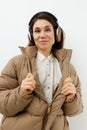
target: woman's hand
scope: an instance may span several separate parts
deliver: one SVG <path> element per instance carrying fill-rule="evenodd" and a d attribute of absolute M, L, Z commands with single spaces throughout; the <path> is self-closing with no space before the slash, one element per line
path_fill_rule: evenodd
<path fill-rule="evenodd" d="M 69 77 L 67 77 L 64 82 L 64 85 L 63 85 L 61 93 L 65 96 L 66 96 L 66 100 L 67 102 L 74 98 L 74 97 L 76 93 L 76 89 L 74 85 L 73 83 L 72 85 L 71 78 Z"/>
<path fill-rule="evenodd" d="M 25 93 L 27 94 L 31 94 L 35 88 L 36 81 L 35 83 L 34 76 L 30 73 L 28 73 L 28 74 L 24 80 L 22 80 L 21 86 L 21 90 Z"/>

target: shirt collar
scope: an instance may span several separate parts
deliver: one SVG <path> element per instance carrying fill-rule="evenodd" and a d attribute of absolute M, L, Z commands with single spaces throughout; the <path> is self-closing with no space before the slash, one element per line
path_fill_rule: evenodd
<path fill-rule="evenodd" d="M 43 55 L 43 54 L 38 51 L 37 56 L 37 60 L 43 61 L 47 59 L 51 62 L 53 62 L 54 58 L 55 58 L 52 53 L 48 56 L 47 57 Z"/>

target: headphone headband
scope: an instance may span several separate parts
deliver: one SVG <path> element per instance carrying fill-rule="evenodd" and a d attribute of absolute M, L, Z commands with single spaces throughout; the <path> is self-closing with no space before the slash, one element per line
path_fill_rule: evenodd
<path fill-rule="evenodd" d="M 46 19 L 50 22 L 55 24 L 54 28 L 55 27 L 57 29 L 59 25 L 58 24 L 58 20 L 57 19 L 53 14 L 46 11 L 43 11 L 36 13 L 31 19 L 29 23 L 29 29 L 30 27 L 34 21 L 34 20 L 41 19 Z"/>

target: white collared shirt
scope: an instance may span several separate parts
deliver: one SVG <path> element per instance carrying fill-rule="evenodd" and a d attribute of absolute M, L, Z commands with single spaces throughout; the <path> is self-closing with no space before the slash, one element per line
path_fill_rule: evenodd
<path fill-rule="evenodd" d="M 61 73 L 58 61 L 52 54 L 46 57 L 38 51 L 37 56 L 36 62 L 37 66 L 37 74 L 38 72 L 40 83 L 41 81 L 42 88 L 47 99 L 50 104 L 52 101 L 53 93 L 58 85 L 59 81 L 61 77 Z"/>

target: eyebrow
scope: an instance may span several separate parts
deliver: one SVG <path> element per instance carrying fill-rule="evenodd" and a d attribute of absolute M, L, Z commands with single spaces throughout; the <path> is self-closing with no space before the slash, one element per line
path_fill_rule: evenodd
<path fill-rule="evenodd" d="M 51 26 L 49 25 L 47 25 L 43 27 L 47 28 L 51 28 Z M 41 27 L 35 27 L 35 29 L 39 29 Z"/>

